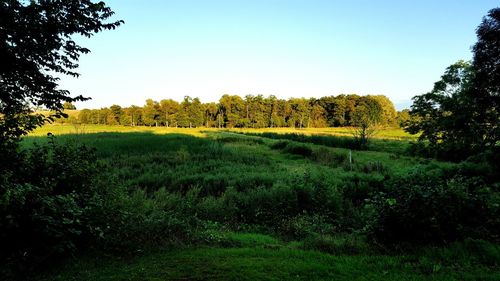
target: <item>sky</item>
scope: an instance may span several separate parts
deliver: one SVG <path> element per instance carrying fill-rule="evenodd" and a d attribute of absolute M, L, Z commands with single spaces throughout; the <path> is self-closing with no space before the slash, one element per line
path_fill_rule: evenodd
<path fill-rule="evenodd" d="M 500 1 L 490 0 L 349 0 L 116 0 L 106 0 L 106 4 L 116 12 L 114 19 L 122 19 L 126 23 L 115 30 L 102 32 L 91 38 L 77 38 L 78 42 L 93 52 L 80 58 L 80 78 L 62 77 L 61 87 L 70 90 L 73 96 L 80 94 L 93 98 L 89 101 L 76 103 L 77 108 L 99 108 L 117 104 L 122 106 L 143 105 L 148 97 L 157 100 L 170 98 L 179 101 L 185 96 L 198 97 L 204 102 L 218 101 L 223 94 L 276 96 L 280 98 L 301 97 L 318 97 L 342 94 L 382 94 L 388 96 L 399 110 L 411 106 L 411 97 L 430 91 L 447 66 L 461 59 L 468 60 L 472 58 L 471 47 L 476 41 L 475 30 L 489 10 L 500 5 Z"/>

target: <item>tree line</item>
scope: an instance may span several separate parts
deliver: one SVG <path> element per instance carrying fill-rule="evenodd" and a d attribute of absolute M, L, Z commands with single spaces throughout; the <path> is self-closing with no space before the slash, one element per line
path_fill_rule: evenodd
<path fill-rule="evenodd" d="M 69 121 L 84 124 L 95 124 L 141 126 L 190 127 L 244 128 L 287 127 L 299 128 L 320 127 L 358 126 L 367 119 L 381 125 L 388 126 L 393 126 L 409 118 L 407 111 L 398 113 L 390 100 L 385 95 L 375 95 L 361 96 L 354 94 L 305 99 L 301 98 L 280 99 L 272 95 L 265 97 L 261 95 L 248 95 L 243 98 L 237 95 L 223 95 L 218 102 L 202 103 L 199 98 L 193 98 L 186 96 L 181 103 L 171 99 L 165 99 L 158 102 L 148 98 L 143 107 L 137 106 L 123 107 L 116 105 L 99 109 L 84 109 L 79 112 L 78 116 Z"/>

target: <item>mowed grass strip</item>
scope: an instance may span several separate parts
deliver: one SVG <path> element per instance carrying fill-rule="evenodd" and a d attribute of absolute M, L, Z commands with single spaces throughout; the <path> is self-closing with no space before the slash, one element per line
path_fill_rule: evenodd
<path fill-rule="evenodd" d="M 65 268 L 61 272 L 43 280 L 65 281 L 70 280 L 78 281 L 83 280 L 149 280 L 153 281 L 168 280 L 301 280 L 398 280 L 500 280 L 500 272 L 485 268 L 469 268 L 465 270 L 451 267 L 433 267 L 428 272 L 419 268 L 411 258 L 403 256 L 335 256 L 313 251 L 305 251 L 283 247 L 275 249 L 268 249 L 263 247 L 245 248 L 208 248 L 188 248 L 157 252 L 128 260 L 118 259 L 93 259 L 79 260 Z"/>

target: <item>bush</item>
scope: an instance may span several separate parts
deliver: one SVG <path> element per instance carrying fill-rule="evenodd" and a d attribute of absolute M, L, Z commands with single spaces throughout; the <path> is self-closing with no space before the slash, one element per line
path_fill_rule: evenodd
<path fill-rule="evenodd" d="M 304 157 L 308 157 L 312 155 L 312 150 L 309 146 L 302 144 L 293 143 L 289 143 L 283 150 L 286 154 L 287 153 L 304 156 Z"/>
<path fill-rule="evenodd" d="M 305 143 L 310 143 L 332 147 L 344 148 L 351 149 L 360 149 L 359 143 L 354 139 L 350 137 L 336 136 L 326 136 L 316 135 L 308 136 L 303 134 L 293 133 L 279 134 L 281 133 L 264 132 L 266 133 L 245 133 L 245 135 L 256 136 L 273 139 L 278 139 L 287 140 Z"/>
<path fill-rule="evenodd" d="M 310 157 L 312 155 L 313 151 L 310 147 L 304 144 L 291 142 L 289 141 L 279 141 L 274 143 L 269 146 L 273 149 L 276 149 L 284 151 L 283 152 L 292 154 L 299 155 L 306 157 Z"/>
<path fill-rule="evenodd" d="M 313 151 L 311 157 L 314 160 L 320 163 L 325 165 L 334 166 L 339 165 L 343 163 L 347 160 L 347 154 L 345 153 L 343 154 L 334 152 L 330 149 L 322 147 L 320 147 L 320 148 Z"/>
<path fill-rule="evenodd" d="M 438 175 L 428 174 L 417 172 L 391 181 L 386 187 L 386 191 L 378 194 L 372 202 L 379 213 L 371 226 L 372 236 L 379 242 L 385 244 L 443 244 L 468 238 L 483 239 L 493 241 L 498 241 L 500 232 L 500 195 L 478 177 L 465 177 L 457 173 L 453 175 Z"/>
<path fill-rule="evenodd" d="M 273 149 L 280 150 L 285 148 L 290 142 L 288 141 L 278 141 L 273 143 L 269 146 Z"/>
<path fill-rule="evenodd" d="M 379 161 L 370 161 L 362 165 L 360 170 L 365 173 L 374 173 L 372 172 L 381 173 L 385 173 L 387 172 L 387 168 Z"/>
<path fill-rule="evenodd" d="M 102 205 L 107 195 L 107 189 L 98 185 L 96 175 L 99 170 L 94 149 L 88 147 L 68 144 L 62 145 L 57 144 L 52 138 L 47 145 L 36 145 L 31 149 L 22 152 L 10 168 L 4 169 L 0 175 L 0 245 L 2 249 L 0 258 L 8 265 L 20 267 L 23 271 L 28 264 L 34 265 L 47 260 L 52 257 L 72 252 L 79 246 L 85 244 L 94 237 L 103 236 L 102 217 Z"/>
<path fill-rule="evenodd" d="M 192 238 L 193 230 L 199 223 L 197 216 L 193 215 L 196 204 L 198 190 L 194 189 L 184 196 L 179 194 L 169 193 L 163 189 L 161 189 L 150 196 L 144 190 L 137 190 L 129 195 L 124 194 L 116 201 L 111 203 L 112 209 L 108 214 L 106 221 L 106 231 L 95 244 L 109 251 L 131 253 L 165 245 L 173 245 L 182 244 Z"/>
<path fill-rule="evenodd" d="M 97 161 L 95 150 L 84 145 L 69 143 L 58 144 L 52 137 L 47 144 L 34 146 L 17 154 L 10 166 L 4 164 L 0 176 L 0 255 L 0 273 L 10 278 L 14 275 L 18 278 L 57 258 L 74 253 L 78 250 L 91 248 L 125 252 L 131 252 L 148 247 L 174 243 L 182 243 L 191 238 L 192 230 L 198 225 L 198 219 L 193 215 L 198 199 L 197 189 L 192 189 L 184 196 L 169 193 L 162 189 L 151 194 L 139 189 L 130 195 L 127 189 L 115 183 L 111 174 L 112 170 Z"/>

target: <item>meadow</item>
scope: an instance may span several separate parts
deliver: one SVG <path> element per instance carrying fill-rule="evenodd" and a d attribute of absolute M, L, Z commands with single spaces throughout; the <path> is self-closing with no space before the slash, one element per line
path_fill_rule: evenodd
<path fill-rule="evenodd" d="M 223 130 L 200 128 L 133 127 L 88 125 L 80 126 L 55 124 L 43 126 L 22 141 L 25 148 L 48 143 L 84 145 L 95 148 L 102 186 L 123 194 L 118 207 L 128 214 L 123 218 L 107 218 L 109 232 L 103 231 L 101 246 L 80 253 L 38 277 L 47 280 L 330 280 L 499 280 L 500 247 L 480 239 L 468 239 L 443 246 L 436 245 L 401 247 L 386 246 L 381 242 L 373 243 L 379 229 L 374 223 L 374 213 L 378 207 L 374 194 L 387 191 L 386 183 L 393 179 L 434 175 L 455 169 L 457 164 L 409 156 L 402 152 L 413 138 L 398 129 L 381 130 L 367 152 L 344 148 L 349 131 L 345 129 L 247 129 Z M 384 205 L 392 199 L 383 198 Z M 114 249 L 130 249 L 125 252 Z"/>
<path fill-rule="evenodd" d="M 500 7 L 489 10 L 476 30 L 477 42 L 472 46 L 451 33 L 443 49 L 429 47 L 429 52 L 400 43 L 422 42 L 426 47 L 433 44 L 412 36 L 451 28 L 437 27 L 449 5 L 432 7 L 433 14 L 426 13 L 424 30 L 414 30 L 410 16 L 398 19 L 397 14 L 408 14 L 406 7 L 391 4 L 363 15 L 356 7 L 321 5 L 224 5 L 147 5 L 112 9 L 100 1 L 26 1 L 0 1 L 0 58 L 0 280 L 7 280 L 333 280 L 500 280 L 500 106 L 498 99 L 500 88 Z M 419 80 L 426 82 L 439 66 L 453 58 L 445 56 L 451 49 L 460 51 L 459 42 L 470 60 L 460 60 L 447 67 L 438 81 L 412 98 L 411 109 L 397 110 L 389 96 L 406 105 Z M 131 25 L 111 40 L 97 40 L 91 49 L 100 49 L 83 69 L 78 70 L 80 56 L 91 52 L 73 36 L 90 38 L 98 32 L 116 29 L 126 22 Z M 316 96 L 331 88 L 331 73 L 342 73 L 335 91 L 352 92 L 353 88 L 388 94 L 347 94 Z M 377 39 L 378 49 L 349 39 L 331 48 L 335 38 L 363 34 L 355 39 Z M 405 40 L 400 31 L 380 38 L 379 30 L 409 30 L 404 24 L 410 23 L 411 40 Z M 63 77 L 75 77 L 91 73 L 69 92 Z M 229 93 L 215 98 L 215 92 L 241 93 L 249 85 L 258 85 L 257 93 L 247 88 L 244 96 Z M 90 109 L 77 109 L 74 103 L 94 99 Z M 484 7 L 470 7 L 466 14 L 475 18 Z M 96 108 L 106 100 L 127 104 Z M 180 93 L 197 93 L 213 102 L 186 95 L 180 100 Z M 345 17 L 329 17 L 325 11 L 335 10 Z M 435 64 L 414 64 L 417 57 Z M 399 54 L 412 60 L 397 59 L 397 66 L 391 63 Z M 379 66 L 376 75 L 365 63 Z M 138 96 L 153 96 L 137 105 Z M 458 10 L 448 15 L 465 14 Z M 131 40 L 147 45 L 126 43 Z"/>

